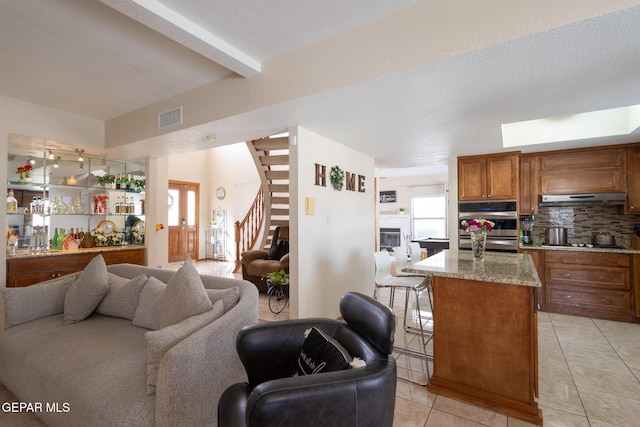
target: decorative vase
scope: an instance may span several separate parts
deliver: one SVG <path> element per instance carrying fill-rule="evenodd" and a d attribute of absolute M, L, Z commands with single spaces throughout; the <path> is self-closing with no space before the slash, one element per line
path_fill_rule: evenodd
<path fill-rule="evenodd" d="M 84 235 L 82 240 L 79 245 L 83 248 L 92 248 L 96 246 L 93 236 L 92 236 L 90 231 L 87 231 Z"/>
<path fill-rule="evenodd" d="M 484 229 L 480 229 L 482 230 L 470 231 L 473 256 L 474 256 L 474 261 L 480 261 L 484 259 L 484 255 L 486 243 L 487 231 Z"/>

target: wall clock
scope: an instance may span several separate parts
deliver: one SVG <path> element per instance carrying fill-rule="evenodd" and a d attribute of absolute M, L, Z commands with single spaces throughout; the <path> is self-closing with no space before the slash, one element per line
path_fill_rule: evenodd
<path fill-rule="evenodd" d="M 216 191 L 216 197 L 220 200 L 224 199 L 226 195 L 226 191 L 225 191 L 224 187 L 218 187 Z"/>

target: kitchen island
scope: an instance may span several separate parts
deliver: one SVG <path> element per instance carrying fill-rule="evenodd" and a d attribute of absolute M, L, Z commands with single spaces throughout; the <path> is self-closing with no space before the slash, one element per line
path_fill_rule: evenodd
<path fill-rule="evenodd" d="M 535 295 L 541 284 L 530 255 L 492 252 L 486 252 L 484 260 L 474 261 L 471 251 L 447 250 L 405 268 L 405 272 L 430 276 L 433 284 L 433 375 L 428 386 L 432 392 L 461 400 L 537 424 L 542 424 L 542 415 L 535 400 L 538 391 L 537 350 L 537 317 Z"/>

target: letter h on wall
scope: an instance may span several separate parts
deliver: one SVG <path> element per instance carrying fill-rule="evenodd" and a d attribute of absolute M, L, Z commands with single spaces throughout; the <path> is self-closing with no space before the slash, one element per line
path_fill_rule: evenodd
<path fill-rule="evenodd" d="M 321 165 L 316 163 L 315 166 L 315 185 L 326 187 L 326 167 L 325 165 Z"/>

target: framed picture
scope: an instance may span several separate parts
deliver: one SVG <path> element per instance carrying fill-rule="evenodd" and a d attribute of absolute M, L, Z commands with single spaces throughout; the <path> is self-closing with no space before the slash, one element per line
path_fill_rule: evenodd
<path fill-rule="evenodd" d="M 392 191 L 380 191 L 379 196 L 379 202 L 382 203 L 395 203 L 396 201 L 396 191 L 394 190 Z"/>

